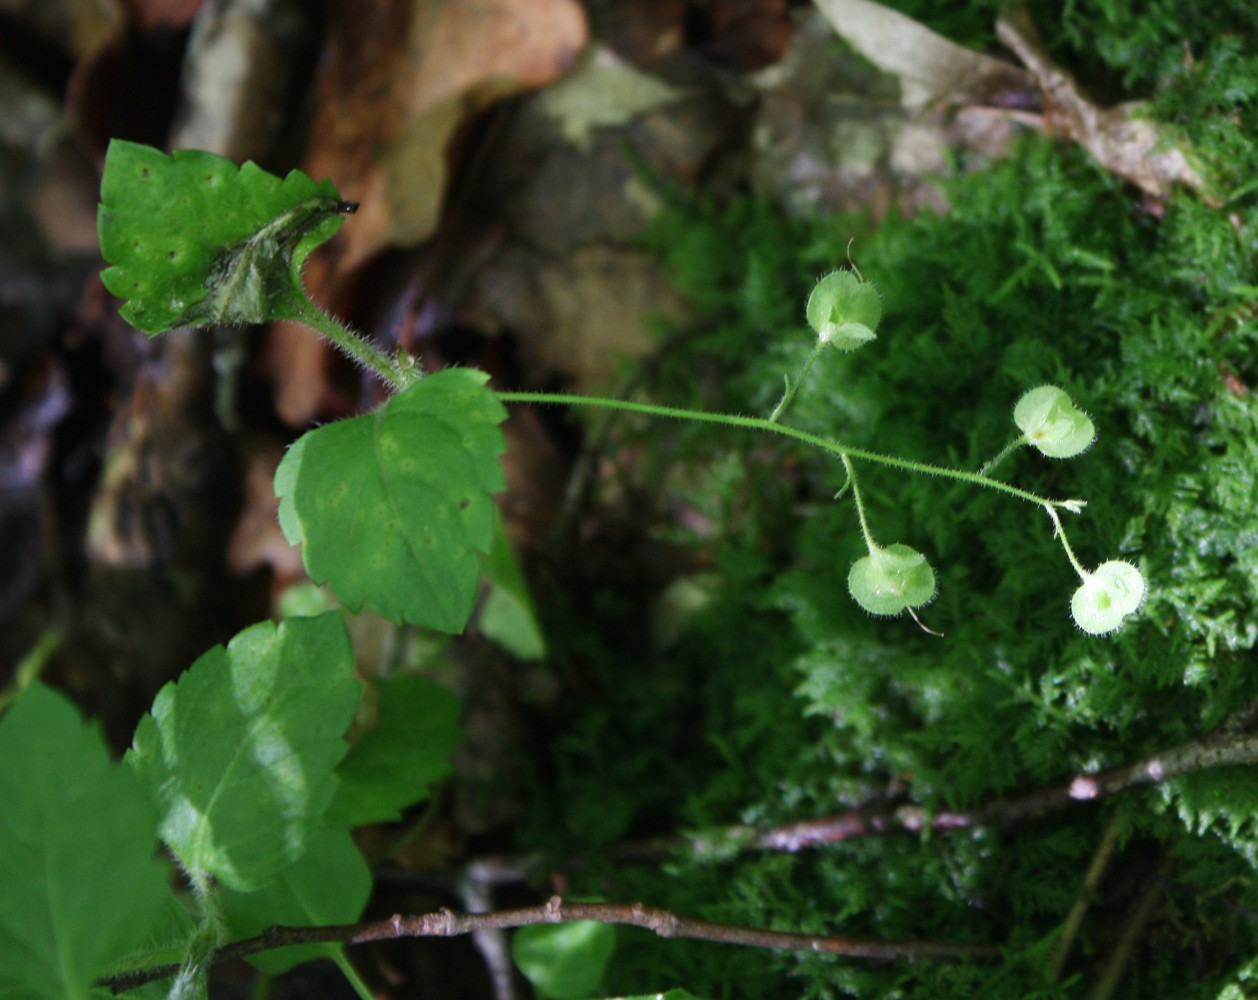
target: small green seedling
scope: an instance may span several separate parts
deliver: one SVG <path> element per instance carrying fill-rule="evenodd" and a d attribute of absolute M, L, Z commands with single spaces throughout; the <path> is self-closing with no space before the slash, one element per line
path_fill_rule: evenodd
<path fill-rule="evenodd" d="M 854 600 L 874 615 L 912 614 L 935 595 L 935 573 L 923 555 L 905 545 L 878 546 L 866 521 L 853 460 L 966 481 L 1044 506 L 1083 585 L 1071 605 L 1077 624 L 1096 635 L 1111 631 L 1136 610 L 1144 595 L 1143 578 L 1131 564 L 1110 562 L 1091 575 L 1078 566 L 1056 511 L 1080 512 L 1085 502 L 1044 498 L 989 477 L 988 473 L 1017 447 L 1029 446 L 1054 459 L 1074 458 L 1095 441 L 1095 426 L 1062 389 L 1045 385 L 1026 392 L 1014 406 L 1013 420 L 1021 434 L 977 473 L 909 461 L 818 438 L 780 423 L 822 351 L 831 347 L 849 353 L 873 341 L 883 313 L 878 291 L 853 271 L 834 271 L 817 281 L 804 311 L 817 343 L 767 419 L 692 411 L 617 400 L 523 392 L 492 393 L 479 373 L 451 370 L 422 378 L 412 358 L 386 355 L 312 305 L 301 286 L 301 267 L 311 251 L 334 234 L 353 208 L 328 181 L 318 184 L 296 171 L 282 181 L 251 164 L 240 167 L 212 154 L 181 150 L 170 157 L 144 146 L 114 141 L 107 155 L 99 219 L 107 288 L 124 298 L 123 314 L 148 334 L 190 323 L 259 322 L 282 318 L 304 320 L 399 393 L 374 413 L 313 431 L 295 443 L 276 474 L 281 524 L 289 541 L 300 546 L 312 580 L 329 583 L 349 608 L 370 607 L 388 617 L 450 632 L 461 631 L 473 608 L 481 562 L 493 539 L 492 495 L 504 485 L 498 467 L 504 402 L 556 403 L 617 409 L 778 433 L 829 452 L 845 463 L 867 552 L 851 569 L 848 584 Z M 1121 579 L 1112 567 L 1127 567 Z"/>

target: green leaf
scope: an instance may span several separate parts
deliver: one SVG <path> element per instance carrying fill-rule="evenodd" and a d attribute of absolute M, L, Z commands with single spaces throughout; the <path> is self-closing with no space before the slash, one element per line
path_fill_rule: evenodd
<path fill-rule="evenodd" d="M 914 608 L 926 604 L 934 597 L 936 584 L 933 570 L 922 554 L 903 544 L 895 544 L 885 548 L 876 547 L 866 556 L 856 561 L 849 572 L 848 583 L 850 593 L 859 605 L 871 614 L 883 616 L 896 615 L 908 608 Z"/>
<path fill-rule="evenodd" d="M 602 978 L 615 946 L 615 930 L 613 926 L 591 921 L 579 921 L 552 925 L 531 925 L 520 928 L 512 938 L 512 956 L 523 974 L 540 994 L 560 1000 L 583 1000 L 593 995 Z"/>
<path fill-rule="evenodd" d="M 876 290 L 848 271 L 835 271 L 825 276 L 817 283 L 809 297 L 806 307 L 807 321 L 822 342 L 844 351 L 851 351 L 876 338 L 875 331 L 881 319 L 881 300 Z"/>
<path fill-rule="evenodd" d="M 389 619 L 453 633 L 464 629 L 477 596 L 481 555 L 490 549 L 495 515 L 491 494 L 504 488 L 504 479 L 497 458 L 505 446 L 498 426 L 506 411 L 484 384 L 487 374 L 465 369 L 449 369 L 425 377 L 371 413 L 319 428 L 303 436 L 288 452 L 276 472 L 275 490 L 280 499 L 279 521 L 290 544 L 302 544 L 305 569 L 316 583 L 329 582 L 342 603 L 355 612 L 365 605 Z"/>
<path fill-rule="evenodd" d="M 1072 597 L 1071 606 L 1073 618 L 1082 630 L 1093 635 L 1104 635 L 1117 630 L 1125 619 L 1139 608 L 1144 599 L 1146 586 L 1142 575 L 1136 567 L 1124 561 L 1113 560 L 1103 564 L 1087 576 Z"/>
<path fill-rule="evenodd" d="M 275 879 L 257 891 L 248 894 L 224 889 L 221 898 L 233 941 L 255 936 L 271 925 L 314 926 L 351 923 L 359 920 L 370 895 L 372 884 L 370 869 L 347 830 L 323 829 L 314 835 L 305 854 L 294 864 L 282 870 Z M 251 956 L 250 963 L 269 974 L 278 975 L 301 963 L 321 957 L 337 958 L 343 947 L 333 943 L 285 947 Z"/>
<path fill-rule="evenodd" d="M 177 895 L 173 888 L 168 888 L 163 908 L 151 921 L 140 945 L 134 949 L 117 955 L 99 974 L 98 978 L 117 978 L 158 966 L 178 966 L 187 958 L 191 943 L 201 930 L 201 915 L 193 912 L 196 904 L 189 894 Z M 123 996 L 153 995 L 158 998 L 166 998 L 172 979 L 157 980 L 167 986 L 154 994 L 150 983 L 147 993 L 141 988 L 130 990 Z M 97 989 L 96 993 L 109 996 L 108 992 Z"/>
<path fill-rule="evenodd" d="M 37 682 L 19 696 L 0 721 L 0 996 L 10 990 L 22 997 L 87 998 L 91 984 L 119 954 L 140 946 L 169 897 L 169 871 L 157 858 L 157 811 L 134 775 L 111 759 L 97 727 L 84 725 L 74 708 L 60 695 Z"/>
<path fill-rule="evenodd" d="M 1076 456 L 1088 448 L 1095 439 L 1095 430 L 1092 421 L 1076 407 L 1065 392 L 1051 385 L 1046 385 L 1028 391 L 1019 400 L 1014 409 L 1014 422 L 1024 434 L 1026 441 L 1046 456 L 1054 458 L 1068 458 Z"/>
<path fill-rule="evenodd" d="M 461 702 L 454 693 L 426 678 L 405 675 L 379 680 L 376 690 L 378 702 L 375 724 L 365 732 L 336 770 L 340 783 L 327 815 L 328 822 L 349 827 L 400 819 L 403 809 L 427 797 L 431 786 L 451 772 L 451 758 L 463 735 L 459 721 Z"/>
<path fill-rule="evenodd" d="M 97 225 L 102 255 L 112 265 L 101 274 L 107 290 L 127 301 L 120 312 L 132 324 L 151 335 L 176 327 L 231 323 L 259 323 L 278 318 L 296 318 L 294 303 L 305 298 L 299 272 L 312 249 L 332 237 L 353 205 L 342 201 L 330 180 L 319 184 L 296 170 L 282 180 L 249 162 L 238 168 L 231 160 L 206 152 L 178 149 L 170 157 L 148 146 L 113 139 L 107 150 Z"/>
<path fill-rule="evenodd" d="M 336 788 L 333 769 L 348 749 L 342 737 L 359 697 L 348 636 L 339 613 L 312 618 L 293 618 L 278 627 L 268 621 L 246 628 L 228 644 L 208 651 L 176 682 L 165 685 L 138 728 L 127 759 L 163 807 L 160 834 L 185 867 L 194 872 L 208 872 L 225 885 L 245 892 L 259 887 L 302 855 Z"/>
<path fill-rule="evenodd" d="M 515 657 L 526 660 L 542 659 L 546 651 L 546 644 L 528 586 L 516 555 L 515 549 L 499 516 L 496 520 L 492 547 L 484 565 L 484 575 L 489 587 L 478 617 L 478 625 L 482 633 Z"/>

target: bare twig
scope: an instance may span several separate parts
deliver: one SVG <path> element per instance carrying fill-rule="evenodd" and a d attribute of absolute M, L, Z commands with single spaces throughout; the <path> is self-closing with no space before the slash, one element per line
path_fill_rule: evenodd
<path fill-rule="evenodd" d="M 627 842 L 612 847 L 603 856 L 614 863 L 652 863 L 681 851 L 724 854 L 731 850 L 754 849 L 794 852 L 851 839 L 897 833 L 945 832 L 985 826 L 1010 827 L 1021 821 L 1087 802 L 1097 802 L 1122 792 L 1215 767 L 1258 763 L 1258 699 L 1253 699 L 1207 736 L 1136 762 L 1089 775 L 1079 775 L 1066 782 L 1043 789 L 986 803 L 972 809 L 932 812 L 920 806 L 864 807 L 768 829 L 736 825 L 700 835 L 677 835 Z M 525 882 L 545 868 L 545 859 L 537 855 L 483 858 L 470 865 L 463 876 L 492 885 Z M 590 859 L 577 855 L 559 864 L 569 870 L 583 867 Z"/>
<path fill-rule="evenodd" d="M 1090 775 L 1080 775 L 1067 782 L 1021 795 L 1002 799 L 968 810 L 948 810 L 932 813 L 921 806 L 904 806 L 888 811 L 854 810 L 784 826 L 762 833 L 747 832 L 751 844 L 764 849 L 793 851 L 854 838 L 900 831 L 912 832 L 957 830 L 983 826 L 1006 827 L 1023 820 L 1082 802 L 1094 802 L 1137 787 L 1164 782 L 1196 771 L 1223 766 L 1247 765 L 1258 762 L 1258 735 L 1252 732 L 1256 705 L 1250 703 L 1216 731 L 1200 739 L 1138 761 Z M 736 836 L 740 827 L 728 832 L 728 836 Z"/>
<path fill-rule="evenodd" d="M 508 937 L 502 928 L 482 929 L 473 933 L 473 942 L 481 955 L 493 985 L 495 1000 L 516 1000 L 514 969 Z M 492 883 L 471 878 L 469 873 L 459 882 L 459 893 L 464 907 L 471 913 L 482 913 L 491 912 L 494 904 Z"/>
<path fill-rule="evenodd" d="M 1169 860 L 1163 859 L 1156 873 L 1149 878 L 1106 963 L 1103 972 L 1088 996 L 1088 1000 L 1110 1000 L 1121 983 L 1129 965 L 1137 943 L 1151 921 L 1161 896 L 1161 883 L 1170 867 Z"/>
<path fill-rule="evenodd" d="M 881 960 L 995 959 L 1000 952 L 992 946 L 923 941 L 888 942 L 867 939 L 808 935 L 719 924 L 687 918 L 640 904 L 569 903 L 556 896 L 542 906 L 477 914 L 462 914 L 447 910 L 371 923 L 306 928 L 272 927 L 259 936 L 226 946 L 215 954 L 214 963 L 288 945 L 330 942 L 350 944 L 411 937 L 448 937 L 521 926 L 587 920 L 640 927 L 659 935 L 778 950 L 793 950 Z M 1208 768 L 1258 763 L 1258 702 L 1256 698 L 1209 735 L 1134 763 L 1075 778 L 1058 785 L 986 804 L 973 810 L 932 813 L 915 805 L 882 812 L 855 810 L 759 832 L 747 827 L 728 828 L 719 836 L 726 842 L 742 839 L 749 847 L 792 852 L 852 838 L 895 832 L 943 831 L 984 826 L 1003 826 L 1082 802 L 1095 802 L 1127 790 L 1166 781 Z M 117 992 L 175 974 L 177 966 L 167 966 L 102 981 L 102 985 Z M 686 841 L 672 838 L 637 847 L 634 857 L 686 845 Z M 519 875 L 518 867 L 497 865 L 493 872 L 511 881 Z M 701 849 L 703 840 L 693 840 L 689 846 Z"/>
<path fill-rule="evenodd" d="M 288 927 L 274 926 L 255 937 L 230 944 L 214 953 L 213 964 L 284 946 L 319 943 L 355 944 L 404 938 L 461 936 L 489 930 L 580 921 L 627 925 L 649 930 L 662 937 L 700 940 L 764 949 L 798 951 L 880 960 L 995 960 L 1000 950 L 994 946 L 910 940 L 894 942 L 867 939 L 801 934 L 722 924 L 678 916 L 670 912 L 636 903 L 628 904 L 567 902 L 557 895 L 539 906 L 477 914 L 460 913 L 447 909 L 416 916 L 396 915 L 386 921 L 318 927 Z M 105 980 L 100 984 L 116 993 L 175 974 L 179 967 L 170 965 Z"/>
<path fill-rule="evenodd" d="M 1117 847 L 1122 810 L 1118 810 L 1112 815 L 1103 833 L 1084 878 L 1081 889 L 1064 922 L 1050 962 L 1050 974 L 1053 981 L 1060 977 L 1088 910 L 1094 900 L 1103 875 Z"/>

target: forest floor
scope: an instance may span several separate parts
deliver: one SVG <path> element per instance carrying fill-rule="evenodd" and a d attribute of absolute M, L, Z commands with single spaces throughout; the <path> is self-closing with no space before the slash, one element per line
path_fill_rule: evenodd
<path fill-rule="evenodd" d="M 127 324 L 101 283 L 95 214 L 105 150 L 112 137 L 213 153 L 331 180 L 360 209 L 305 270 L 310 296 L 387 349 L 414 353 L 428 372 L 459 364 L 488 370 L 495 388 L 628 394 L 652 377 L 656 355 L 706 322 L 704 309 L 668 268 L 669 249 L 643 237 L 662 212 L 700 193 L 714 205 L 750 198 L 798 219 L 947 216 L 951 203 L 939 180 L 989 168 L 1036 134 L 1090 157 L 1142 222 L 1155 226 L 1177 195 L 1222 213 L 1226 197 L 1182 137 L 1126 103 L 1154 95 L 1127 91 L 1112 39 L 1089 52 L 1077 32 L 986 4 L 952 4 L 931 23 L 958 34 L 961 45 L 890 9 L 860 0 L 711 0 L 488 0 L 211 3 L 207 0 L 11 0 L 0 7 L 0 351 L 0 683 L 23 686 L 38 676 L 71 695 L 121 753 L 157 691 L 215 643 L 310 597 L 300 556 L 280 532 L 271 480 L 287 446 L 306 428 L 359 413 L 384 398 L 379 385 L 297 324 L 179 332 L 151 340 Z M 701 500 L 678 499 L 676 478 L 643 501 L 653 453 L 671 445 L 626 435 L 626 452 L 613 462 L 600 428 L 555 411 L 517 408 L 505 426 L 507 490 L 498 498 L 509 535 L 540 598 L 567 607 L 609 592 L 654 625 L 662 649 L 708 574 L 733 572 L 696 538 L 708 515 Z M 519 763 L 557 737 L 546 706 L 592 682 L 569 670 L 547 669 L 539 646 L 474 622 L 466 638 L 436 639 L 364 614 L 351 624 L 361 672 L 372 676 L 404 662 L 442 663 L 464 702 L 464 738 L 453 783 L 408 839 L 395 828 L 361 831 L 360 843 L 390 859 L 371 911 L 470 904 L 452 875 L 471 859 L 521 858 L 513 832 L 527 812 Z M 383 997 L 513 996 L 510 971 L 492 939 L 435 943 L 404 955 L 384 947 L 370 960 Z M 529 873 L 503 880 L 496 904 L 529 899 Z M 1225 393 L 1249 399 L 1245 372 L 1220 367 Z M 325 995 L 326 982 L 294 980 L 285 995 Z M 659 526 L 666 513 L 684 527 L 673 537 Z M 237 964 L 223 982 L 246 982 L 249 972 Z M 580 641 L 567 638 L 565 656 L 580 662 Z"/>

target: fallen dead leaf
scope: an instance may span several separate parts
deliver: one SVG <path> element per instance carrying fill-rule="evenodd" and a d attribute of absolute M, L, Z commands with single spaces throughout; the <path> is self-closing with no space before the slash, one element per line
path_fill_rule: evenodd
<path fill-rule="evenodd" d="M 1018 67 L 955 44 L 905 15 L 870 0 L 815 0 L 816 5 L 840 36 L 857 51 L 881 70 L 898 78 L 901 88 L 901 102 L 906 108 L 917 109 L 944 104 L 957 105 L 986 103 L 992 95 L 1026 88 L 1029 82 L 1026 72 Z"/>
<path fill-rule="evenodd" d="M 227 563 L 233 573 L 242 578 L 264 566 L 272 571 L 273 589 L 276 594 L 305 576 L 299 549 L 289 543 L 283 534 L 278 521 L 278 504 L 273 485 L 275 471 L 285 452 L 278 443 L 247 437 L 241 444 L 245 469 L 243 485 L 243 510 L 228 544 Z"/>
<path fill-rule="evenodd" d="M 599 3 L 587 5 L 590 22 L 590 35 L 632 64 L 641 65 L 684 49 L 687 35 L 688 0 L 653 0 L 648 4 L 629 2 Z"/>
<path fill-rule="evenodd" d="M 658 195 L 640 178 L 640 167 L 666 182 L 690 184 L 703 175 L 744 124 L 727 93 L 727 84 L 701 62 L 679 55 L 635 69 L 660 81 L 654 92 L 673 91 L 677 96 L 664 104 L 652 104 L 621 123 L 591 128 L 588 151 L 579 151 L 563 134 L 541 93 L 522 102 L 495 150 L 483 190 L 493 192 L 480 202 L 500 234 L 496 248 L 477 265 L 458 307 L 461 322 L 480 331 L 509 334 L 518 346 L 524 384 L 545 384 L 559 377 L 576 390 L 608 390 L 620 366 L 651 348 L 654 339 L 643 330 L 644 320 L 666 316 L 677 322 L 685 315 L 684 305 L 663 276 L 658 263 L 633 245 L 658 207 Z"/>
<path fill-rule="evenodd" d="M 581 151 L 589 150 L 593 131 L 600 127 L 621 125 L 652 109 L 666 105 L 684 96 L 684 91 L 668 85 L 657 77 L 638 69 L 607 49 L 591 45 L 576 70 L 538 96 L 537 108 L 555 123 L 563 136 Z"/>
<path fill-rule="evenodd" d="M 415 246 L 435 232 L 445 203 L 455 134 L 474 115 L 496 100 L 547 84 L 572 67 L 588 36 L 584 14 L 576 0 L 490 0 L 474 4 L 453 0 L 417 4 L 409 0 L 348 0 L 336 7 L 317 87 L 316 111 L 304 170 L 315 178 L 331 177 L 345 198 L 360 203 L 359 211 L 333 242 L 313 257 L 304 275 L 308 291 L 317 302 L 332 303 L 349 275 L 382 249 Z M 328 347 L 303 327 L 278 323 L 267 340 L 267 367 L 275 379 L 276 412 L 292 426 L 303 426 L 319 412 L 327 391 Z"/>
<path fill-rule="evenodd" d="M 314 177 L 331 176 L 346 197 L 361 204 L 359 215 L 345 233 L 337 269 L 344 274 L 384 247 L 415 245 L 435 231 L 448 177 L 447 148 L 457 129 L 473 114 L 495 100 L 546 84 L 569 70 L 588 38 L 585 17 L 576 0 L 490 0 L 474 4 L 453 0 L 417 4 L 409 0 L 356 0 L 340 5 L 318 89 L 317 109 L 306 167 Z"/>
<path fill-rule="evenodd" d="M 683 304 L 661 273 L 657 262 L 642 251 L 594 244 L 572 249 L 561 257 L 541 259 L 524 248 L 506 252 L 481 272 L 477 284 L 477 303 L 468 312 L 482 327 L 510 329 L 528 353 L 528 361 L 543 373 L 560 374 L 578 391 L 607 390 L 620 366 L 650 351 L 654 342 L 643 325 L 646 318 L 668 316 L 677 321 L 685 312 Z"/>
<path fill-rule="evenodd" d="M 1146 104 L 1134 101 L 1106 109 L 1098 108 L 1072 76 L 1054 65 L 1047 56 L 1027 9 L 1018 3 L 1003 9 L 996 24 L 999 40 L 1018 56 L 1037 79 L 1044 96 L 1046 124 L 1087 149 L 1106 170 L 1133 183 L 1157 200 L 1165 199 L 1173 185 L 1184 184 L 1212 201 L 1206 179 L 1194 168 L 1171 129 L 1143 115 Z"/>

